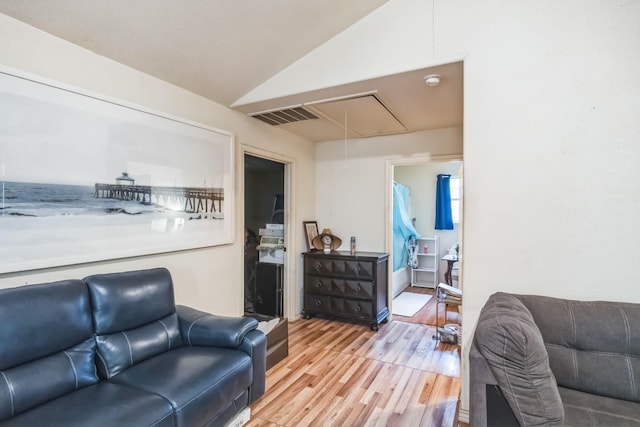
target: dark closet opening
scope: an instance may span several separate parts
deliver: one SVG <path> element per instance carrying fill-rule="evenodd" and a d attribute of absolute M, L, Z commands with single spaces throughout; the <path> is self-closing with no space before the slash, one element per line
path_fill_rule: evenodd
<path fill-rule="evenodd" d="M 245 274 L 245 314 L 283 317 L 283 280 L 284 248 L 284 216 L 285 212 L 284 195 L 284 164 L 255 156 L 245 154 L 245 219 L 245 250 L 244 254 Z"/>

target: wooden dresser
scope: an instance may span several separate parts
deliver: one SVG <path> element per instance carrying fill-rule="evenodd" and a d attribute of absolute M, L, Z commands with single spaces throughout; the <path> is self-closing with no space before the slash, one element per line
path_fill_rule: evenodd
<path fill-rule="evenodd" d="M 303 316 L 307 319 L 315 315 L 322 315 L 343 320 L 369 323 L 371 330 L 377 331 L 380 323 L 386 322 L 389 315 L 387 300 L 388 290 L 388 261 L 389 257 L 388 253 L 356 252 L 354 256 L 347 252 L 339 252 L 333 251 L 327 255 L 321 251 L 314 251 L 303 254 L 304 262 L 304 305 Z"/>

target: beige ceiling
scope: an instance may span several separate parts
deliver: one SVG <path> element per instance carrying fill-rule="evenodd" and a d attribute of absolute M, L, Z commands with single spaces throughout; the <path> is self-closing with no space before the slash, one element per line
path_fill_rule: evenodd
<path fill-rule="evenodd" d="M 186 2 L 171 0 L 1 0 L 0 12 L 94 52 L 248 114 L 300 105 L 313 112 L 319 118 L 278 126 L 316 141 L 339 139 L 344 136 L 344 122 L 346 117 L 350 138 L 407 132 L 462 125 L 462 64 L 457 63 L 390 76 L 244 105 L 233 105 L 237 100 L 382 5 L 389 0 L 190 0 Z M 436 87 L 425 87 L 423 76 L 434 72 L 442 76 L 442 83 Z"/>

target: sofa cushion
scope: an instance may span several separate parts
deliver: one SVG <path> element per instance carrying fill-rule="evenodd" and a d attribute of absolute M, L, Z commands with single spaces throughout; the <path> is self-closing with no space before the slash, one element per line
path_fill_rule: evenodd
<path fill-rule="evenodd" d="M 26 411 L 38 405 L 66 394 L 88 386 L 97 382 L 96 370 L 94 365 L 95 343 L 94 339 L 88 339 L 84 343 L 56 354 L 16 367 L 0 371 L 0 421 Z"/>
<path fill-rule="evenodd" d="M 92 384 L 98 381 L 94 362 L 96 347 L 92 332 L 89 297 L 86 287 L 82 281 L 72 280 L 46 284 L 25 286 L 0 291 L 0 422 L 50 400 Z"/>
<path fill-rule="evenodd" d="M 137 426 L 169 427 L 174 426 L 173 411 L 171 405 L 161 397 L 124 386 L 107 382 L 103 382 L 63 396 L 1 423 L 3 427 L 34 427 L 38 426 L 91 427 Z"/>
<path fill-rule="evenodd" d="M 640 402 L 640 305 L 628 303 L 576 301 L 541 296 L 522 295 L 517 296 L 528 308 L 542 334 L 549 356 L 551 369 L 555 374 L 558 385 L 604 396 L 636 402 Z"/>
<path fill-rule="evenodd" d="M 237 350 L 207 347 L 185 346 L 156 356 L 132 367 L 113 377 L 110 381 L 146 391 L 163 397 L 170 402 L 176 413 L 176 425 L 187 427 L 205 425 L 226 409 L 229 403 L 238 396 L 245 395 L 243 403 L 238 405 L 237 411 L 248 404 L 247 390 L 252 384 L 252 363 L 250 357 L 244 352 Z"/>
<path fill-rule="evenodd" d="M 105 378 L 110 378 L 127 368 L 139 362 L 182 345 L 182 341 L 177 320 L 172 281 L 169 271 L 163 268 L 97 275 L 90 276 L 84 279 L 88 286 L 92 304 L 99 361 L 98 367 L 100 375 Z"/>
<path fill-rule="evenodd" d="M 489 298 L 480 315 L 475 334 L 475 343 L 481 354 L 486 360 L 515 416 L 520 424 L 528 426 L 547 425 L 563 425 L 564 411 L 555 380 L 550 368 L 547 354 L 542 337 L 527 308 L 513 295 L 502 293 L 496 293 Z"/>
<path fill-rule="evenodd" d="M 609 426 L 623 427 L 624 426 L 632 426 L 636 427 L 640 426 L 640 408 L 637 403 L 623 400 L 600 396 L 571 389 L 559 387 L 559 391 L 565 408 L 565 426 L 570 427 L 586 427 Z"/>
<path fill-rule="evenodd" d="M 111 378 L 126 369 L 138 363 L 156 355 L 181 346 L 182 342 L 178 330 L 178 321 L 176 313 L 158 320 L 141 327 L 106 335 L 97 335 L 96 340 L 99 351 L 96 362 L 100 376 L 107 379 Z"/>
<path fill-rule="evenodd" d="M 168 270 L 163 268 L 96 275 L 85 278 L 90 293 L 96 334 L 103 335 L 139 327 L 175 313 L 175 304 L 172 279 Z"/>
<path fill-rule="evenodd" d="M 25 286 L 0 290 L 0 371 L 65 350 L 85 341 L 92 336 L 93 331 L 88 291 L 82 281 L 75 280 Z"/>

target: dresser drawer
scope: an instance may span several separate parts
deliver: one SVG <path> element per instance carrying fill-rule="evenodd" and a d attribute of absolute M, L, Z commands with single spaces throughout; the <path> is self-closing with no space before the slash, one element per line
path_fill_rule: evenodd
<path fill-rule="evenodd" d="M 337 296 L 373 300 L 375 295 L 375 286 L 373 282 L 359 281 L 328 277 L 309 275 L 305 275 L 305 292 Z"/>
<path fill-rule="evenodd" d="M 332 293 L 335 295 L 354 298 L 373 300 L 375 295 L 375 286 L 373 282 L 368 282 L 337 279 L 333 279 Z"/>
<path fill-rule="evenodd" d="M 331 313 L 331 301 L 329 296 L 325 295 L 321 295 L 309 293 L 306 293 L 304 299 L 304 309 L 306 312 L 319 313 Z"/>
<path fill-rule="evenodd" d="M 335 315 L 368 319 L 372 318 L 374 312 L 373 303 L 369 301 L 358 300 L 354 300 L 343 298 L 332 298 L 331 303 L 332 313 Z"/>
<path fill-rule="evenodd" d="M 304 291 L 319 294 L 333 294 L 333 282 L 332 278 L 324 277 L 321 276 L 305 275 L 304 282 Z"/>
<path fill-rule="evenodd" d="M 305 273 L 320 275 L 335 276 L 344 276 L 367 279 L 373 279 L 374 273 L 374 263 L 370 260 L 349 260 L 330 258 L 321 258 L 307 257 L 305 260 Z"/>

